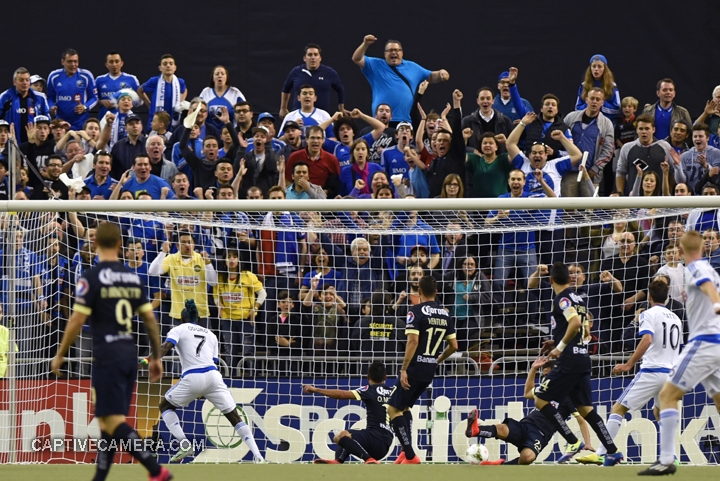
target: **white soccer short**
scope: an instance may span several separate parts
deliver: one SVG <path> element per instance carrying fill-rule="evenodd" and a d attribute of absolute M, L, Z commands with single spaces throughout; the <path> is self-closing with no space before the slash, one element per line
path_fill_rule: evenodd
<path fill-rule="evenodd" d="M 209 401 L 223 414 L 227 413 L 236 408 L 236 403 L 224 382 L 219 372 L 215 370 L 201 373 L 192 373 L 183 377 L 173 386 L 166 392 L 165 397 L 172 405 L 179 407 L 185 407 L 191 402 L 201 397 L 205 397 Z"/>
<path fill-rule="evenodd" d="M 669 382 L 687 392 L 691 390 L 701 382 L 707 394 L 711 397 L 720 392 L 720 344 L 711 342 L 694 340 L 685 345 L 669 376 Z"/>
<path fill-rule="evenodd" d="M 641 369 L 632 381 L 626 388 L 618 399 L 617 402 L 630 410 L 636 410 L 641 408 L 647 404 L 650 399 L 654 399 L 654 406 L 659 408 L 659 393 L 665 383 L 668 379 L 669 374 L 665 372 L 649 372 Z"/>

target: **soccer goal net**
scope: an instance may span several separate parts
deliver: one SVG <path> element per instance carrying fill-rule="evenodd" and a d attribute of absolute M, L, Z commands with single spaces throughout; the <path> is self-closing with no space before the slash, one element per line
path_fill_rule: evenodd
<path fill-rule="evenodd" d="M 221 348 L 219 368 L 264 455 L 272 462 L 305 462 L 334 456 L 333 434 L 365 426 L 365 410 L 359 402 L 303 393 L 303 385 L 350 391 L 366 386 L 369 363 L 383 361 L 392 388 L 405 352 L 405 321 L 409 307 L 419 302 L 418 281 L 427 274 L 437 279 L 438 299 L 455 319 L 459 351 L 438 367 L 434 382 L 413 408 L 413 442 L 423 462 L 462 462 L 467 446 L 478 441 L 464 437 L 466 415 L 476 407 L 484 423 L 523 418 L 532 408 L 532 401 L 522 398 L 528 370 L 554 326 L 548 270 L 558 260 L 569 265 L 571 285 L 586 302 L 592 320 L 584 340 L 592 357 L 593 403 L 603 419 L 638 370 L 637 365 L 624 375 L 611 375 L 614 366 L 626 362 L 638 344 L 638 316 L 647 307 L 648 282 L 660 276 L 670 284 L 667 306 L 684 320 L 683 265 L 675 243 L 686 227 L 702 231 L 707 256 L 718 262 L 717 210 L 655 203 L 629 208 L 632 199 L 587 199 L 555 209 L 562 199 L 442 200 L 424 201 L 252 201 L 218 201 L 52 202 L 35 211 L 24 211 L 11 201 L 0 216 L 2 239 L 2 310 L 0 324 L 0 462 L 93 462 L 100 431 L 92 413 L 92 331 L 86 325 L 71 350 L 61 379 L 48 371 L 72 309 L 75 287 L 83 272 L 98 262 L 93 241 L 98 222 L 118 222 L 123 234 L 122 260 L 144 280 L 164 337 L 180 321 L 185 300 L 194 299 L 201 323 L 217 334 Z M 179 410 L 181 424 L 195 451 L 185 462 L 234 462 L 253 458 L 224 416 L 203 398 Z M 148 383 L 147 371 L 140 369 L 129 418 L 141 435 L 152 440 L 160 461 L 167 462 L 176 447 L 157 409 L 163 395 L 181 375 L 181 365 L 172 351 L 164 358 L 165 376 L 160 383 Z M 710 399 L 700 387 L 683 399 L 679 453 L 683 462 L 702 464 L 716 461 L 720 421 Z M 658 453 L 658 434 L 651 403 L 627 415 L 615 442 L 630 462 L 654 462 Z M 491 457 L 515 457 L 518 449 L 498 440 L 485 440 Z M 558 435 L 538 456 L 538 462 L 553 462 L 565 444 Z M 132 320 L 140 359 L 149 354 L 149 343 L 139 320 Z M 686 332 L 663 332 L 670 343 L 682 344 Z M 219 274 L 216 286 L 207 274 L 206 262 Z M 166 267 L 162 276 L 148 274 L 154 264 Z M 392 460 L 399 451 L 396 447 L 387 457 Z"/>

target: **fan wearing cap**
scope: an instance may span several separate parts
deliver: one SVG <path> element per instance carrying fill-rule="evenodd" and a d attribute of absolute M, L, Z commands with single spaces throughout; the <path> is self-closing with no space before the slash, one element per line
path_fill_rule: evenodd
<path fill-rule="evenodd" d="M 123 59 L 119 53 L 115 51 L 111 51 L 106 56 L 105 66 L 109 72 L 96 78 L 96 84 L 98 91 L 100 106 L 98 113 L 98 118 L 102 119 L 108 111 L 114 113 L 118 112 L 117 100 L 119 100 L 118 92 L 125 89 L 132 90 L 134 94 L 138 89 L 140 85 L 136 76 L 123 72 L 122 69 L 124 65 Z M 142 103 L 138 97 L 136 107 Z"/>
<path fill-rule="evenodd" d="M 54 153 L 55 142 L 54 138 L 51 134 L 51 119 L 47 116 L 39 115 L 34 119 L 35 123 L 28 126 L 27 130 L 28 140 L 20 145 L 20 150 L 34 166 L 39 170 L 45 168 L 47 158 Z M 35 180 L 42 181 L 30 169 L 29 176 L 30 176 L 29 185 L 36 187 L 34 184 Z"/>
<path fill-rule="evenodd" d="M 13 75 L 13 87 L 12 87 L 0 94 L 0 118 L 14 125 L 14 130 L 18 143 L 23 143 L 28 141 L 28 137 L 26 127 L 28 124 L 33 123 L 36 116 L 49 116 L 49 107 L 45 95 L 30 88 L 30 74 L 26 68 L 22 67 L 16 69 Z"/>
<path fill-rule="evenodd" d="M 133 96 L 137 97 L 136 93 L 130 89 L 124 89 L 117 92 L 114 102 L 117 107 L 115 111 L 107 110 L 100 122 L 101 132 L 100 140 L 98 144 L 98 148 L 103 149 L 112 149 L 117 142 L 127 137 L 126 125 L 128 116 L 133 115 L 132 109 L 134 104 Z"/>
<path fill-rule="evenodd" d="M 332 118 L 320 124 L 320 127 L 325 130 L 332 124 L 335 140 L 327 137 L 323 145 L 324 150 L 331 153 L 337 157 L 341 167 L 351 165 L 351 149 L 357 137 L 358 128 L 355 119 L 361 119 L 368 124 L 371 131 L 359 137 L 365 140 L 368 145 L 373 145 L 373 143 L 383 135 L 386 127 L 384 123 L 377 119 L 365 114 L 358 109 L 353 109 L 349 116 L 340 111 L 335 113 Z"/>
<path fill-rule="evenodd" d="M 274 116 L 268 112 L 262 112 L 257 119 L 257 127 L 264 127 L 268 133 L 265 142 L 269 143 L 273 151 L 281 155 L 288 157 L 292 150 L 288 149 L 287 144 L 282 140 L 275 138 L 276 133 L 275 120 Z M 255 135 L 255 129 L 251 129 L 251 133 L 253 137 L 248 140 L 248 144 L 246 150 L 248 153 L 254 149 Z"/>
<path fill-rule="evenodd" d="M 608 66 L 606 57 L 600 54 L 596 54 L 591 57 L 589 66 L 586 70 L 583 83 L 579 87 L 575 110 L 584 110 L 587 106 L 586 97 L 591 88 L 598 87 L 603 90 L 605 99 L 600 111 L 614 123 L 621 117 L 621 98 L 612 73 Z"/>
<path fill-rule="evenodd" d="M 123 173 L 134 165 L 135 158 L 138 155 L 146 153 L 145 146 L 146 138 L 142 133 L 142 122 L 139 116 L 132 113 L 125 116 L 125 123 L 126 137 L 119 140 L 114 144 L 111 151 L 113 158 L 113 164 L 111 174 L 112 178 L 119 180 Z M 114 114 L 109 114 L 107 121 L 110 122 L 110 115 L 114 117 Z"/>
<path fill-rule="evenodd" d="M 390 178 L 396 175 L 402 175 L 403 182 L 407 179 L 406 187 L 409 183 L 409 172 L 410 166 L 405 157 L 405 150 L 413 139 L 413 129 L 411 124 L 407 122 L 400 122 L 396 128 L 396 134 L 397 144 L 382 151 L 380 164 Z M 413 156 L 417 161 L 413 166 L 419 166 L 423 171 L 425 166 L 419 159 L 419 157 Z"/>
<path fill-rule="evenodd" d="M 73 49 L 67 49 L 62 54 L 61 61 L 63 68 L 52 71 L 48 77 L 48 86 L 47 97 L 51 113 L 57 117 L 69 122 L 73 130 L 81 130 L 85 122 L 89 117 L 89 112 L 97 103 L 97 93 L 94 76 L 89 70 L 79 68 L 79 53 Z"/>
<path fill-rule="evenodd" d="M 318 125 L 332 118 L 327 111 L 314 107 L 317 100 L 314 87 L 309 84 L 303 84 L 300 88 L 297 98 L 300 104 L 300 108 L 290 112 L 284 118 L 280 128 L 280 132 L 279 137 L 283 136 L 285 122 L 295 121 L 302 127 L 304 135 L 306 135 L 307 128 L 314 125 Z M 325 130 L 326 137 L 331 137 L 333 133 L 328 127 Z"/>
<path fill-rule="evenodd" d="M 46 85 L 47 85 L 46 81 L 42 76 L 38 75 L 32 75 L 30 78 L 30 88 L 37 93 L 44 93 L 46 89 Z"/>
<path fill-rule="evenodd" d="M 234 170 L 241 179 L 238 197 L 245 198 L 249 189 L 256 186 L 262 190 L 263 197 L 267 196 L 269 190 L 274 186 L 278 185 L 279 177 L 278 164 L 281 158 L 273 149 L 268 147 L 268 140 L 271 135 L 270 130 L 264 124 L 252 129 L 254 145 L 254 150 L 247 150 L 239 149 L 234 164 Z"/>
<path fill-rule="evenodd" d="M 524 112 L 517 110 L 511 97 L 511 86 L 510 73 L 506 71 L 500 74 L 498 78 L 498 87 L 499 93 L 494 97 L 493 108 L 507 117 L 515 124 L 518 124 L 525 112 L 530 112 L 534 111 L 530 103 L 525 98 L 519 98 L 524 108 Z"/>

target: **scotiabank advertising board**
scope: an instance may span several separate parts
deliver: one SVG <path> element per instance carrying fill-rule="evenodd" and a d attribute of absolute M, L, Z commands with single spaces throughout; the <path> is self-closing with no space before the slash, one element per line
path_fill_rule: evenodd
<path fill-rule="evenodd" d="M 333 435 L 345 429 L 361 429 L 365 425 L 365 410 L 359 402 L 333 399 L 302 393 L 302 379 L 227 380 L 234 399 L 253 431 L 259 447 L 268 461 L 284 463 L 334 457 Z M 99 429 L 92 415 L 92 397 L 89 381 L 18 381 L 15 432 L 10 432 L 7 381 L 0 383 L 0 462 L 7 462 L 9 449 L 14 443 L 17 462 L 94 462 Z M 423 461 L 446 462 L 461 461 L 469 442 L 464 434 L 467 415 L 474 407 L 479 409 L 482 423 L 498 423 L 509 417 L 519 420 L 532 409 L 532 401 L 522 399 L 523 377 L 461 377 L 435 379 L 429 403 L 425 393 L 413 409 L 413 441 Z M 187 458 L 182 462 L 211 463 L 251 460 L 252 456 L 223 415 L 205 400 L 198 400 L 177 411 L 195 455 Z M 712 457 L 702 441 L 709 436 L 720 436 L 720 416 L 702 389 L 685 396 L 676 448 L 686 463 L 707 464 Z M 628 413 L 616 438 L 616 445 L 634 462 L 653 463 L 657 456 L 658 429 L 650 408 Z M 142 437 L 149 437 L 159 420 L 158 403 L 170 383 L 161 385 L 139 382 L 137 386 L 129 422 L 134 425 Z M 632 377 L 593 380 L 594 406 L 605 420 L 612 405 L 632 379 Z M 177 451 L 178 445 L 163 423 L 159 422 L 158 460 L 164 463 Z M 330 378 L 315 386 L 337 389 L 356 389 L 367 382 L 359 378 Z M 484 440 L 492 458 L 517 456 L 517 449 L 498 440 Z M 558 434 L 538 457 L 538 462 L 556 460 L 565 443 Z M 568 423 L 575 432 L 580 432 L 576 421 L 572 418 Z M 600 444 L 593 432 L 591 441 L 596 448 Z M 395 446 L 388 457 L 392 459 L 399 451 Z M 129 462 L 131 457 L 124 453 L 121 462 Z"/>

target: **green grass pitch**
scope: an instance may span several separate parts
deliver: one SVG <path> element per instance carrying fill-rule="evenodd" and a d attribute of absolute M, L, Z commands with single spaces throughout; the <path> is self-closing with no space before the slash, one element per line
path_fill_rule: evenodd
<path fill-rule="evenodd" d="M 548 465 L 520 466 L 473 466 L 465 464 L 431 464 L 404 466 L 388 464 L 367 466 L 357 463 L 342 465 L 280 464 L 257 465 L 249 464 L 230 464 L 198 465 L 189 464 L 168 466 L 177 481 L 226 481 L 238 479 L 254 480 L 329 481 L 341 480 L 346 481 L 405 481 L 455 478 L 459 480 L 505 481 L 522 477 L 536 481 L 554 481 L 582 477 L 583 481 L 607 481 L 611 476 L 613 481 L 638 480 L 637 472 L 644 468 L 639 465 L 624 465 L 611 468 L 573 465 L 566 466 Z M 94 465 L 2 465 L 0 469 L 0 478 L 4 480 L 61 481 L 91 480 L 94 473 Z M 147 480 L 146 471 L 139 465 L 114 465 L 107 481 L 120 481 Z M 717 479 L 718 466 L 705 466 L 701 467 L 681 466 L 676 474 L 686 481 Z"/>

